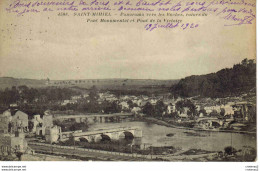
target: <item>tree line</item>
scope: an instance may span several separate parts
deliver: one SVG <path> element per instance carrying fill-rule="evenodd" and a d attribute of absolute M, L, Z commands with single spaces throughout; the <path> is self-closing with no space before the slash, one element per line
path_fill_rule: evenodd
<path fill-rule="evenodd" d="M 3 106 L 8 106 L 13 103 L 20 103 L 18 104 L 27 103 L 41 103 L 43 104 L 48 103 L 54 101 L 58 101 L 68 99 L 75 95 L 79 95 L 80 93 L 74 90 L 67 88 L 51 87 L 35 89 L 37 88 L 30 88 L 24 85 L 22 86 L 17 86 L 19 87 L 13 86 L 11 89 L 7 88 L 4 90 L 0 90 L 0 104 Z"/>

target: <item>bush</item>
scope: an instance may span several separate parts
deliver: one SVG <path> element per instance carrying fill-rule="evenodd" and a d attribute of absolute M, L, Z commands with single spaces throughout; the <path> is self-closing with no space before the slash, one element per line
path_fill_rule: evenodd
<path fill-rule="evenodd" d="M 236 153 L 238 151 L 236 149 L 231 146 L 226 147 L 224 149 L 225 153 L 224 154 L 228 155 L 232 155 Z"/>

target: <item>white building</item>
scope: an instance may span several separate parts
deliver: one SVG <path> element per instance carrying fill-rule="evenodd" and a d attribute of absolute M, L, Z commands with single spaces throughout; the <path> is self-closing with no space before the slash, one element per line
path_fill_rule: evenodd
<path fill-rule="evenodd" d="M 39 126 L 41 125 L 43 121 L 41 117 L 39 116 L 41 115 L 34 115 L 32 120 L 31 121 L 33 125 L 33 127 L 31 131 L 32 133 L 36 133 L 37 127 L 41 127 Z"/>
<path fill-rule="evenodd" d="M 167 113 L 170 114 L 176 112 L 176 108 L 175 105 L 174 105 L 170 103 L 167 107 Z"/>
<path fill-rule="evenodd" d="M 156 99 L 150 99 L 150 103 L 153 105 L 155 105 L 156 104 L 158 100 Z"/>
<path fill-rule="evenodd" d="M 136 106 L 142 106 L 142 100 L 140 99 L 137 99 L 133 100 L 133 103 L 138 105 Z"/>
<path fill-rule="evenodd" d="M 141 108 L 139 107 L 134 107 L 131 111 L 132 113 L 137 114 L 141 112 Z"/>
<path fill-rule="evenodd" d="M 36 135 L 38 135 L 42 136 L 46 135 L 46 129 L 53 127 L 53 116 L 51 115 L 44 114 L 42 119 L 39 119 L 37 115 L 37 117 L 39 122 L 40 123 L 36 125 Z"/>
<path fill-rule="evenodd" d="M 64 100 L 61 104 L 62 106 L 66 106 L 68 104 L 76 104 L 77 102 L 77 100 L 73 99 L 71 100 Z"/>
<path fill-rule="evenodd" d="M 56 126 L 48 127 L 46 128 L 45 132 L 45 136 L 46 142 L 50 143 L 57 142 L 59 140 L 61 133 L 61 127 L 54 125 Z"/>
<path fill-rule="evenodd" d="M 225 115 L 234 115 L 234 110 L 232 106 L 228 104 L 224 105 L 222 105 L 221 108 L 223 108 L 225 111 Z"/>
<path fill-rule="evenodd" d="M 11 120 L 13 127 L 13 129 L 16 130 L 20 129 L 26 132 L 27 130 L 28 132 L 28 116 L 27 114 L 23 112 L 18 110 L 17 113 L 16 111 L 14 116 L 12 116 L 12 122 Z"/>
<path fill-rule="evenodd" d="M 123 101 L 118 104 L 121 106 L 122 110 L 128 110 L 129 108 L 129 106 L 127 102 Z"/>

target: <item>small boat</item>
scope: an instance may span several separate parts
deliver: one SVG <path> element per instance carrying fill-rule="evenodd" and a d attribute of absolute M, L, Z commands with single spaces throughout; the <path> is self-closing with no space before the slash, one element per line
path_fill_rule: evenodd
<path fill-rule="evenodd" d="M 170 134 L 166 134 L 166 136 L 171 137 L 175 135 L 172 133 L 168 133 Z"/>

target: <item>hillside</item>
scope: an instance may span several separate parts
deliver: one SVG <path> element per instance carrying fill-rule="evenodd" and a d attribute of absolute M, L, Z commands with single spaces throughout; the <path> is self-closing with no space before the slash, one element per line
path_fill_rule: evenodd
<path fill-rule="evenodd" d="M 239 64 L 237 64 L 230 68 L 223 69 L 215 73 L 204 75 L 194 76 L 190 76 L 180 80 L 178 84 L 172 86 L 171 90 L 174 95 L 177 96 L 190 97 L 194 96 L 211 97 L 221 97 L 234 96 L 238 95 L 242 93 L 246 93 L 255 88 L 256 86 L 256 64 L 254 60 L 249 60 L 245 59 Z"/>
<path fill-rule="evenodd" d="M 29 87 L 35 87 L 33 88 L 45 86 L 45 84 L 46 80 L 27 79 L 21 79 L 10 77 L 0 77 L 0 89 L 11 88 L 12 86 L 16 86 L 16 87 L 20 86 L 25 85 Z"/>

